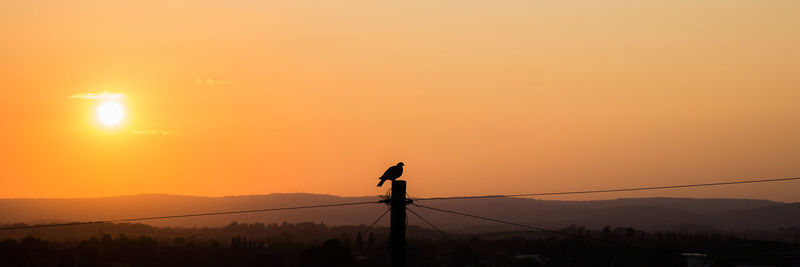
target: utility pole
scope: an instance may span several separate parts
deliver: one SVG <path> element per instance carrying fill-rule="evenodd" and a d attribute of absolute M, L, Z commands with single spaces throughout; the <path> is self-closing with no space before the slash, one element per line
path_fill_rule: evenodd
<path fill-rule="evenodd" d="M 392 190 L 390 203 L 391 207 L 391 226 L 390 231 L 391 253 L 391 267 L 405 267 L 406 260 L 405 259 L 406 225 L 406 206 L 407 202 L 406 195 L 406 181 L 400 180 L 392 180 Z"/>

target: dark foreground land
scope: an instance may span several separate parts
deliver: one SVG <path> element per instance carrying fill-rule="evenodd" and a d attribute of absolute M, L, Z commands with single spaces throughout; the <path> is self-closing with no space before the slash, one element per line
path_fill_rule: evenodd
<path fill-rule="evenodd" d="M 105 224 L 8 231 L 0 234 L 0 266 L 387 266 L 389 261 L 388 229 L 363 226 L 329 226 L 311 223 L 289 224 L 243 224 L 233 223 L 223 228 L 158 228 L 140 224 Z M 732 233 L 644 232 L 629 228 L 612 228 L 590 231 L 580 227 L 572 226 L 562 230 L 577 236 L 568 237 L 532 232 L 511 232 L 480 235 L 452 235 L 450 239 L 432 230 L 413 227 L 408 228 L 408 266 L 690 266 L 732 266 L 747 265 L 770 266 L 800 266 L 800 245 L 797 240 L 800 230 L 795 228 L 759 233 L 760 238 L 754 239 L 751 233 Z"/>

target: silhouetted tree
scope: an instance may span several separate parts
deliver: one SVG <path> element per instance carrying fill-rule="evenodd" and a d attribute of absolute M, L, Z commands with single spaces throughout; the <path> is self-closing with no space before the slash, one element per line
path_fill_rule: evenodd
<path fill-rule="evenodd" d="M 375 240 L 374 233 L 372 232 L 370 232 L 370 234 L 368 238 L 367 245 L 367 246 L 366 250 L 369 250 L 370 251 L 375 249 Z"/>
<path fill-rule="evenodd" d="M 356 245 L 356 249 L 360 250 L 364 249 L 364 242 L 363 237 L 361 232 L 359 231 L 355 240 Z"/>

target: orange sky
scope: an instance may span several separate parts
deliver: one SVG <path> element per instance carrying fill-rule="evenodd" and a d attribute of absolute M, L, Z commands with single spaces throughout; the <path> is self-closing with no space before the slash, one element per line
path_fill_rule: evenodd
<path fill-rule="evenodd" d="M 800 2 L 792 0 L 562 1 L 304 1 L 28 1 L 0 1 L 0 150 L 0 198 L 101 196 L 152 193 L 217 196 L 282 192 L 306 192 L 342 195 L 377 195 L 387 189 L 376 189 L 377 178 L 388 166 L 404 160 L 411 196 L 519 193 L 709 182 L 722 180 L 800 176 Z M 800 202 L 800 182 L 777 184 L 570 197 L 584 199 L 648 196 L 760 198 Z M 93 114 L 100 101 L 70 97 L 79 93 L 123 93 L 126 118 L 119 127 L 102 127 Z"/>

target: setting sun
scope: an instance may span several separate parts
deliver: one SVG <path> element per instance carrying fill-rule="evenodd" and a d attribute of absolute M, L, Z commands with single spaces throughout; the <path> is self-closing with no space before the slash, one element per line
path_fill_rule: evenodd
<path fill-rule="evenodd" d="M 108 101 L 102 103 L 97 110 L 97 117 L 100 122 L 105 125 L 109 126 L 113 126 L 119 124 L 122 120 L 124 116 L 124 109 L 122 105 L 117 102 L 112 101 Z"/>

